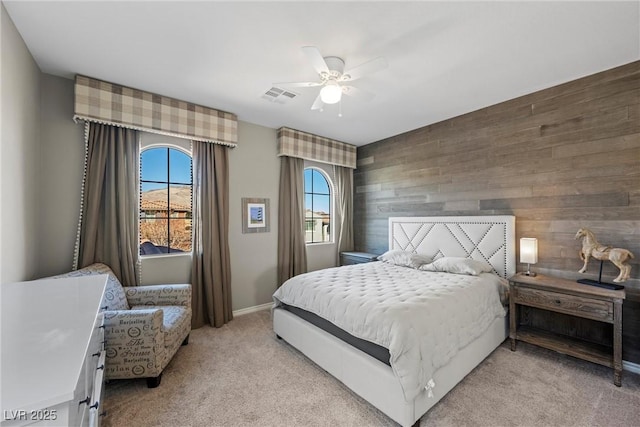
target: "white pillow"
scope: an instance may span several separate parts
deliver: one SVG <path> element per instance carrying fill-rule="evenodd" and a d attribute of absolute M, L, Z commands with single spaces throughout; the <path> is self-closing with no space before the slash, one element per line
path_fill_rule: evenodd
<path fill-rule="evenodd" d="M 422 255 L 404 251 L 400 250 L 390 250 L 379 256 L 377 259 L 381 261 L 389 263 L 395 265 L 408 267 L 417 269 L 425 264 L 431 263 L 432 259 L 426 255 Z"/>
<path fill-rule="evenodd" d="M 483 272 L 492 272 L 493 268 L 486 262 L 460 257 L 442 257 L 429 264 L 426 264 L 419 267 L 420 270 L 438 272 L 446 272 L 456 274 L 464 274 L 476 276 Z"/>

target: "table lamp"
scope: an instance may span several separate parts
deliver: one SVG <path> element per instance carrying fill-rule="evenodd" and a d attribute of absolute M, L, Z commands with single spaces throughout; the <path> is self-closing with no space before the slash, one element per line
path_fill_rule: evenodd
<path fill-rule="evenodd" d="M 537 238 L 530 238 L 524 237 L 520 239 L 520 263 L 527 263 L 527 271 L 522 274 L 533 277 L 536 276 L 536 273 L 530 271 L 530 264 L 534 264 L 537 263 L 538 257 L 538 251 Z"/>

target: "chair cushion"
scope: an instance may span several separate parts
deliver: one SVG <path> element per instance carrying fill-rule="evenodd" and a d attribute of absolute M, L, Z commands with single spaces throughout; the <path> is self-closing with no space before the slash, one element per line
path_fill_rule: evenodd
<path fill-rule="evenodd" d="M 130 308 L 123 288 L 119 281 L 107 265 L 100 263 L 96 263 L 78 270 L 69 272 L 61 275 L 53 276 L 53 278 L 74 277 L 93 275 L 108 274 L 108 279 L 103 298 L 101 303 L 101 307 L 107 307 L 107 310 L 126 310 Z"/>
<path fill-rule="evenodd" d="M 131 307 L 132 310 L 145 309 L 163 309 L 163 318 L 164 336 L 165 348 L 170 349 L 179 347 L 182 341 L 190 329 L 191 327 L 190 309 L 180 306 L 162 306 L 139 305 Z M 169 357 L 174 356 L 171 353 Z"/>

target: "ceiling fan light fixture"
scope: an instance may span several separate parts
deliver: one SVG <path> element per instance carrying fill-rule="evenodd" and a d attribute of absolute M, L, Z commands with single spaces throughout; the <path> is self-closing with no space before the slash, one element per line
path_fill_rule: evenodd
<path fill-rule="evenodd" d="M 335 104 L 341 100 L 342 92 L 342 88 L 334 81 L 330 81 L 320 90 L 320 97 L 323 103 L 328 104 Z"/>

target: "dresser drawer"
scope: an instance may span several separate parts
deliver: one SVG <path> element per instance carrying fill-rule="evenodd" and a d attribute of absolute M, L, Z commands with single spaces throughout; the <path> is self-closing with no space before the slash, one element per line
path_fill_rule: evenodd
<path fill-rule="evenodd" d="M 517 303 L 577 316 L 612 323 L 613 321 L 613 304 L 607 301 L 585 298 L 578 296 L 553 292 L 537 289 L 516 287 L 514 298 Z"/>
<path fill-rule="evenodd" d="M 80 405 L 79 419 L 78 426 L 85 426 L 89 424 L 90 407 L 95 404 L 96 400 L 94 394 L 96 377 L 100 374 L 100 379 L 103 376 L 106 351 L 104 349 L 104 315 L 102 312 L 97 315 L 93 326 L 93 330 L 85 358 L 83 377 L 84 381 L 85 399 L 89 398 L 89 401 Z"/>
<path fill-rule="evenodd" d="M 89 395 L 93 387 L 93 378 L 95 374 L 95 371 L 98 366 L 98 360 L 101 354 L 104 350 L 104 317 L 103 313 L 99 313 L 96 318 L 88 349 L 86 356 L 85 367 L 85 387 Z"/>
<path fill-rule="evenodd" d="M 94 385 L 92 395 L 92 404 L 89 408 L 88 426 L 93 427 L 99 427 L 100 423 L 100 414 L 104 412 L 102 405 L 102 393 L 104 389 L 104 369 L 98 369 L 95 374 Z M 104 366 L 106 353 L 104 350 L 100 357 L 99 366 Z"/>

